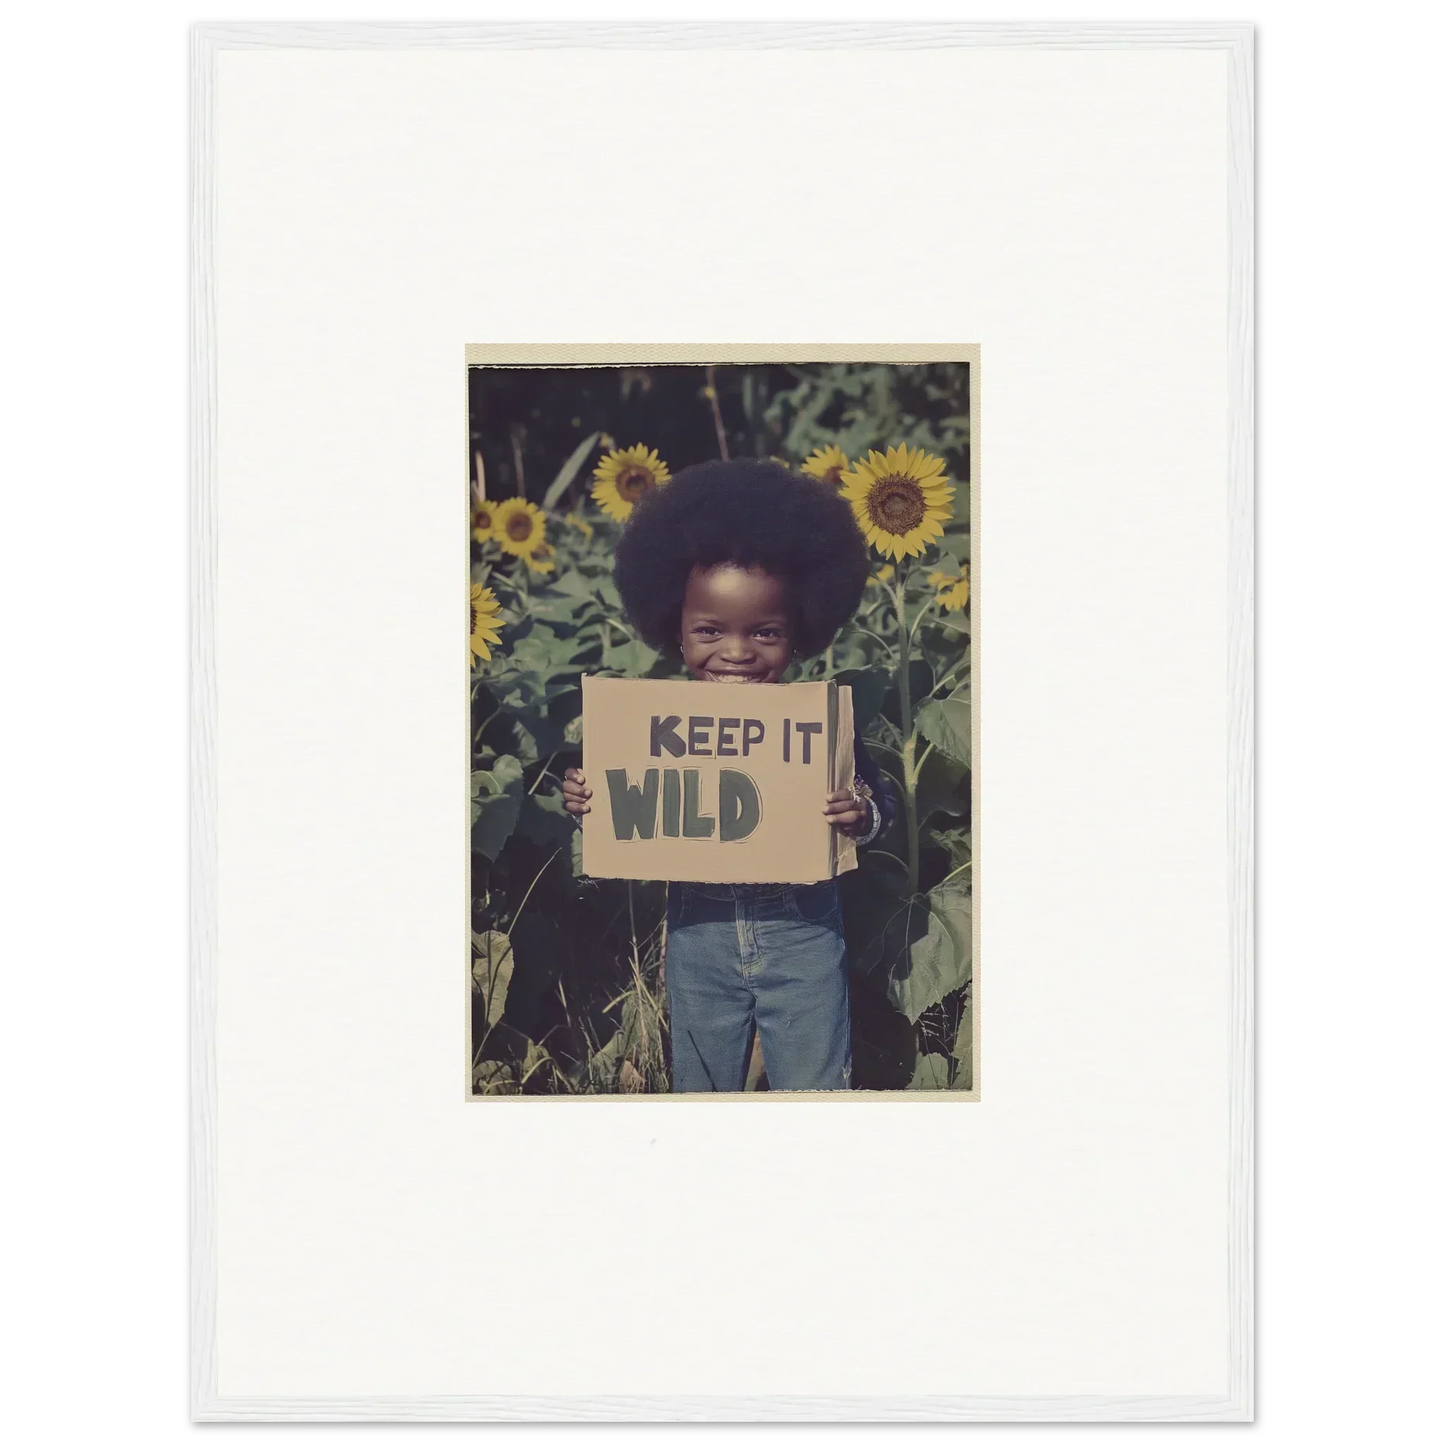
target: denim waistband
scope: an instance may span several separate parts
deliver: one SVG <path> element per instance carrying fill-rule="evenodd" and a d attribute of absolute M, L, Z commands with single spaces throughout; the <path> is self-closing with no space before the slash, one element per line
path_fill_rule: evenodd
<path fill-rule="evenodd" d="M 677 886 L 697 896 L 723 901 L 759 901 L 783 896 L 791 892 L 794 884 L 731 884 L 725 883 L 709 884 L 686 882 Z"/>
<path fill-rule="evenodd" d="M 755 884 L 703 883 L 686 882 L 672 885 L 696 896 L 722 901 L 760 902 L 787 896 L 799 888 L 817 887 L 817 884 Z M 826 884 L 836 880 L 821 880 Z"/>

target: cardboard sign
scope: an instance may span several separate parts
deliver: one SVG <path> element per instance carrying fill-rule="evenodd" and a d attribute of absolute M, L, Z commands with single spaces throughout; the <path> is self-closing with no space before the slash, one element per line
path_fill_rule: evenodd
<path fill-rule="evenodd" d="M 583 770 L 593 794 L 583 822 L 583 871 L 591 876 L 692 882 L 811 883 L 856 868 L 856 846 L 823 819 L 827 793 L 851 785 L 855 762 L 851 689 L 831 682 L 763 685 L 583 677 Z"/>

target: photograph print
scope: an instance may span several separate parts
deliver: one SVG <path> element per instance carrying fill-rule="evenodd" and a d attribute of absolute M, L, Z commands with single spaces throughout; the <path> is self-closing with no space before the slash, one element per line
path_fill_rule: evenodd
<path fill-rule="evenodd" d="M 973 903 L 972 512 L 977 349 L 926 362 L 751 359 L 745 364 L 501 364 L 468 347 L 469 473 L 464 519 L 470 543 L 471 935 L 468 1081 L 472 1098 L 899 1092 L 977 1099 Z"/>

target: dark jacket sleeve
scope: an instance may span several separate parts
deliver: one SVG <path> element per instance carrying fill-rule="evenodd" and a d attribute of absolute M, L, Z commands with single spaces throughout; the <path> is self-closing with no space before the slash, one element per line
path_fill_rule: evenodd
<path fill-rule="evenodd" d="M 897 815 L 899 806 L 894 784 L 868 752 L 859 731 L 855 729 L 855 776 L 867 785 L 882 817 L 882 826 L 880 833 L 890 827 Z"/>

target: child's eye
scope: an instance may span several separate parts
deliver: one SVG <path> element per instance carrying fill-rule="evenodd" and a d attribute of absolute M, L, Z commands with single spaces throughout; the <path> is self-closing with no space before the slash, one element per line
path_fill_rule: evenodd
<path fill-rule="evenodd" d="M 761 638 L 772 640 L 779 638 L 782 635 L 778 629 L 770 628 L 764 628 L 757 631 L 755 635 Z"/>

